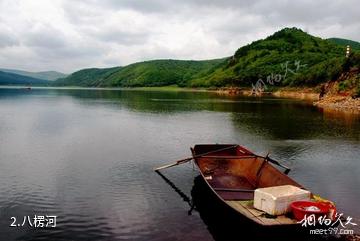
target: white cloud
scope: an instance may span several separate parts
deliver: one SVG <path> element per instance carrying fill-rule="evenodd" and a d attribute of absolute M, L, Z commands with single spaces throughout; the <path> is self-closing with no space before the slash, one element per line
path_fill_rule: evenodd
<path fill-rule="evenodd" d="M 138 61 L 161 58 L 198 59 L 218 58 L 228 56 L 241 46 L 269 35 L 275 31 L 287 26 L 301 27 L 312 34 L 324 37 L 342 37 L 360 41 L 360 17 L 355 0 L 339 1 L 316 1 L 304 0 L 300 1 L 280 0 L 269 1 L 231 0 L 218 1 L 214 0 L 121 0 L 35 0 L 0 0 L 0 67 L 23 69 L 33 71 L 50 70 L 48 69 L 70 72 L 87 67 L 106 67 L 129 64 Z"/>

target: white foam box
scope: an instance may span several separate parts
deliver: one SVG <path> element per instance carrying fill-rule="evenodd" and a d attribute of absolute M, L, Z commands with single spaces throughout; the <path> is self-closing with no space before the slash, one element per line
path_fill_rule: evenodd
<path fill-rule="evenodd" d="M 290 211 L 290 204 L 295 201 L 306 200 L 310 200 L 311 193 L 309 191 L 290 185 L 284 185 L 282 186 L 278 186 L 263 188 L 259 188 L 255 190 L 254 195 L 254 207 L 271 215 L 282 215 Z"/>

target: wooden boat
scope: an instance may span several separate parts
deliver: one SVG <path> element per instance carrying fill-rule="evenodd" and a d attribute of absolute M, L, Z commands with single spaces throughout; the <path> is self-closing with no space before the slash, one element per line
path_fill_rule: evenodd
<path fill-rule="evenodd" d="M 283 185 L 292 185 L 303 188 L 301 185 L 286 175 L 290 169 L 267 156 L 265 157 L 259 156 L 239 145 L 223 144 L 203 144 L 201 145 L 196 145 L 191 149 L 194 161 L 206 183 L 217 196 L 221 200 L 237 212 L 243 215 L 249 219 L 261 225 L 271 226 L 274 225 L 288 225 L 297 224 L 296 220 L 284 215 L 278 216 L 271 216 L 253 207 L 254 189 L 259 188 Z M 285 169 L 285 174 L 273 166 L 277 165 Z"/>

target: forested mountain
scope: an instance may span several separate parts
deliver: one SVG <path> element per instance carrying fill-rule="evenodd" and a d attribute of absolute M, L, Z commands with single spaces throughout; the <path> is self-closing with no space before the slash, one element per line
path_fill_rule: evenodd
<path fill-rule="evenodd" d="M 75 72 L 65 78 L 59 79 L 53 83 L 56 85 L 59 86 L 78 86 L 91 87 L 95 87 L 103 85 L 104 82 L 107 77 L 113 73 L 121 69 L 121 67 L 114 67 L 112 68 L 95 68 L 83 69 Z"/>
<path fill-rule="evenodd" d="M 136 63 L 121 67 L 102 69 L 86 69 L 78 71 L 63 79 L 56 81 L 55 85 L 122 87 L 155 86 L 177 85 L 181 87 L 212 87 L 235 86 L 250 86 L 260 80 L 279 86 L 315 86 L 321 83 L 339 78 L 343 73 L 359 66 L 360 61 L 359 52 L 353 50 L 350 58 L 345 58 L 345 46 L 343 41 L 333 40 L 325 40 L 311 35 L 297 28 L 285 28 L 264 39 L 255 41 L 236 50 L 233 56 L 220 59 L 203 61 L 169 60 L 155 60 Z M 355 85 L 359 82 L 355 76 Z"/>
<path fill-rule="evenodd" d="M 120 87 L 156 86 L 165 86 L 170 85 L 187 86 L 191 80 L 207 74 L 212 71 L 225 61 L 225 59 L 216 59 L 218 60 L 197 61 L 175 60 L 155 60 L 136 63 L 121 67 L 117 67 L 105 69 L 86 69 L 75 72 L 66 78 L 57 81 L 56 84 L 61 85 L 97 86 Z"/>
<path fill-rule="evenodd" d="M 49 81 L 40 79 L 38 79 L 26 76 L 19 75 L 17 74 L 0 71 L 0 85 L 48 85 L 49 83 Z"/>
<path fill-rule="evenodd" d="M 349 45 L 351 48 L 352 49 L 356 50 L 360 50 L 360 43 L 355 41 L 346 39 L 338 38 L 329 38 L 328 40 L 332 42 L 340 45 L 345 46 Z"/>
<path fill-rule="evenodd" d="M 345 47 L 336 44 L 308 34 L 299 29 L 293 28 L 286 28 L 262 40 L 259 40 L 238 49 L 233 56 L 224 66 L 201 78 L 192 80 L 189 84 L 192 86 L 225 86 L 229 85 L 236 86 L 248 86 L 260 79 L 265 80 L 270 76 L 270 78 L 281 78 L 278 85 L 315 85 L 321 82 L 336 78 L 342 71 L 342 66 L 345 60 Z"/>
<path fill-rule="evenodd" d="M 66 74 L 55 71 L 48 71 L 36 72 L 32 72 L 14 69 L 8 69 L 0 68 L 0 71 L 17 74 L 20 75 L 26 76 L 38 79 L 49 80 L 55 80 L 60 78 L 64 78 L 67 76 Z"/>

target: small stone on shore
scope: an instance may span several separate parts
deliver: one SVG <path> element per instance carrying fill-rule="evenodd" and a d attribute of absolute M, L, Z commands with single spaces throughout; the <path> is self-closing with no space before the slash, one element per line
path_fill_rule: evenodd
<path fill-rule="evenodd" d="M 325 97 L 318 101 L 314 102 L 314 105 L 319 107 L 322 108 L 338 110 L 345 111 L 349 111 L 353 112 L 360 113 L 360 98 L 353 98 L 349 96 L 325 96 Z"/>

